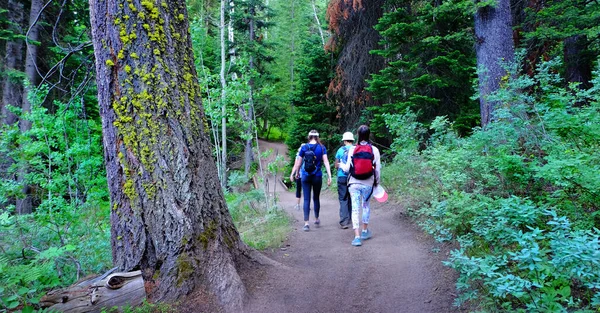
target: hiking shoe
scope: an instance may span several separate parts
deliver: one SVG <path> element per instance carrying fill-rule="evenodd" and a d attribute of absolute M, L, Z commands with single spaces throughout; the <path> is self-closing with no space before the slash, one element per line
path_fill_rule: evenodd
<path fill-rule="evenodd" d="M 304 225 L 303 227 L 303 231 L 306 231 L 304 232 L 309 231 L 309 225 Z"/>
<path fill-rule="evenodd" d="M 361 233 L 360 239 L 361 238 L 363 240 L 367 240 L 371 238 L 372 237 L 372 233 L 368 228 L 365 232 L 364 229 Z"/>
<path fill-rule="evenodd" d="M 362 245 L 361 240 L 359 237 L 355 237 L 352 242 L 352 244 L 351 242 L 352 246 L 360 246 Z"/>

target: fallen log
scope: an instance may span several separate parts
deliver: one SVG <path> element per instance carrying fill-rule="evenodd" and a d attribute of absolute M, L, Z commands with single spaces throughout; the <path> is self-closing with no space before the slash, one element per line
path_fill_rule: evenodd
<path fill-rule="evenodd" d="M 141 304 L 146 297 L 144 286 L 144 282 L 140 271 L 134 271 L 135 272 L 117 273 L 111 274 L 102 279 L 93 278 L 64 289 L 52 291 L 40 299 L 40 305 L 44 308 L 48 308 L 52 311 L 66 312 L 71 313 L 100 312 L 104 309 L 116 307 L 121 308 L 125 306 L 136 306 Z"/>

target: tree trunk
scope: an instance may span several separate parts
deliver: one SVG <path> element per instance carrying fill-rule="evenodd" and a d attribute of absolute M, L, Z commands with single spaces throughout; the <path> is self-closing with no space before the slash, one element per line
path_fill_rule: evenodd
<path fill-rule="evenodd" d="M 378 73 L 384 66 L 384 59 L 380 56 L 370 53 L 371 50 L 380 48 L 379 44 L 381 37 L 374 27 L 383 15 L 384 0 L 360 1 L 329 1 L 328 11 L 329 25 L 331 32 L 331 36 L 327 45 L 327 50 L 339 54 L 335 70 L 335 76 L 330 83 L 327 93 L 327 98 L 338 110 L 339 130 L 353 129 L 358 126 L 360 118 L 367 107 L 380 105 L 381 101 L 375 100 L 370 92 L 366 90 L 367 80 L 371 78 L 371 74 Z"/>
<path fill-rule="evenodd" d="M 315 0 L 311 0 L 311 3 L 315 20 L 317 24 L 317 28 L 319 32 L 321 39 L 323 47 L 325 48 L 325 43 L 324 36 L 321 24 L 318 16 L 316 7 Z"/>
<path fill-rule="evenodd" d="M 502 67 L 502 63 L 512 61 L 514 56 L 514 46 L 512 28 L 512 21 L 510 4 L 510 0 L 498 0 L 495 7 L 489 6 L 478 8 L 475 15 L 476 52 L 479 82 L 481 123 L 483 128 L 491 121 L 495 105 L 492 101 L 488 101 L 486 97 L 498 89 L 503 76 L 507 75 L 506 70 Z"/>
<path fill-rule="evenodd" d="M 114 264 L 124 271 L 142 269 L 148 295 L 151 300 L 174 300 L 197 289 L 206 291 L 215 296 L 227 311 L 240 311 L 246 290 L 235 268 L 246 259 L 248 249 L 242 242 L 229 214 L 217 176 L 217 169 L 212 156 L 194 63 L 185 0 L 175 0 L 156 5 L 152 2 L 132 0 L 90 0 L 90 12 L 97 73 L 98 97 L 103 127 L 105 156 L 111 203 L 111 238 Z"/>
<path fill-rule="evenodd" d="M 2 105 L 0 109 L 0 121 L 4 124 L 12 125 L 17 121 L 17 116 L 8 110 L 8 105 L 20 107 L 22 100 L 22 86 L 20 79 L 12 75 L 4 79 Z M 22 71 L 23 43 L 22 39 L 15 39 L 6 43 L 5 68 L 5 73 L 9 72 Z M 8 19 L 12 24 L 9 30 L 16 34 L 23 34 L 21 27 L 24 20 L 24 6 L 16 0 L 8 0 Z"/>
<path fill-rule="evenodd" d="M 31 113 L 31 105 L 28 99 L 28 93 L 31 91 L 31 87 L 35 88 L 39 82 L 39 77 L 36 67 L 36 62 L 38 55 L 38 47 L 40 28 L 39 18 L 43 5 L 41 0 L 32 0 L 29 19 L 29 28 L 27 33 L 25 63 L 25 73 L 30 86 L 25 86 L 21 105 L 23 113 Z M 29 185 L 24 184 L 22 190 L 25 197 L 16 201 L 16 210 L 18 214 L 27 214 L 32 212 L 32 206 L 31 189 Z M 31 128 L 31 122 L 27 120 L 21 120 L 19 126 L 22 133 L 29 131 Z M 27 168 L 22 168 L 19 174 L 19 183 L 24 183 Z"/>
<path fill-rule="evenodd" d="M 245 113 L 243 114 L 243 118 L 247 128 L 246 130 L 245 151 L 245 176 L 249 177 L 250 168 L 253 161 L 252 143 L 253 133 L 253 102 L 254 80 L 252 76 L 254 67 L 254 60 L 252 54 L 249 57 L 249 74 L 250 72 L 249 87 L 250 91 L 249 96 L 249 104 L 247 108 Z M 250 17 L 249 22 L 249 39 L 252 44 L 255 40 L 255 18 L 256 14 L 254 6 L 250 6 L 249 13 Z"/>
<path fill-rule="evenodd" d="M 221 142 L 222 146 L 221 153 L 221 167 L 220 171 L 221 175 L 221 185 L 224 189 L 227 185 L 227 127 L 226 123 L 227 121 L 226 98 L 226 81 L 225 77 L 226 59 L 225 22 L 225 0 L 221 0 L 220 5 L 220 22 L 221 64 L 220 72 L 221 92 L 222 126 L 221 134 L 222 138 Z"/>
<path fill-rule="evenodd" d="M 293 29 L 290 33 L 291 38 L 290 51 L 290 85 L 291 91 L 293 94 L 294 88 L 294 72 L 295 44 L 295 32 Z M 295 1 L 291 0 L 291 14 L 292 28 L 296 27 L 295 26 L 295 5 L 294 7 Z"/>
<path fill-rule="evenodd" d="M 589 88 L 592 77 L 592 59 L 584 56 L 583 53 L 587 48 L 588 43 L 584 35 L 576 35 L 566 38 L 564 41 L 564 58 L 566 69 L 566 81 L 571 83 L 572 82 L 580 83 L 578 87 L 585 89 Z"/>

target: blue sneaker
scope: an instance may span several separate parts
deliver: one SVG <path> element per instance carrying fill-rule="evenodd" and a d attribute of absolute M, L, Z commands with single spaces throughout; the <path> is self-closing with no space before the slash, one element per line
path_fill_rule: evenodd
<path fill-rule="evenodd" d="M 363 240 L 367 240 L 371 238 L 372 237 L 372 233 L 368 228 L 365 232 L 364 229 L 361 233 L 360 239 L 361 238 Z"/>
<path fill-rule="evenodd" d="M 351 244 L 353 245 L 351 246 L 360 246 L 362 245 L 361 240 L 359 237 L 355 237 Z"/>
<path fill-rule="evenodd" d="M 310 227 L 309 229 L 309 225 L 304 225 L 303 227 L 303 231 L 307 232 L 308 230 L 309 232 Z"/>

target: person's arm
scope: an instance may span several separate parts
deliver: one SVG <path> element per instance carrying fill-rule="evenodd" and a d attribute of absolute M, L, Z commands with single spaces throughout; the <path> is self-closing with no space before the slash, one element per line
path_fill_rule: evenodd
<path fill-rule="evenodd" d="M 381 169 L 380 154 L 379 150 L 375 147 L 373 147 L 374 160 L 375 164 L 375 182 L 374 180 L 375 185 L 378 185 L 381 181 L 380 177 Z"/>
<path fill-rule="evenodd" d="M 350 165 L 354 149 L 354 147 L 350 147 L 348 151 L 348 155 L 347 162 L 345 163 L 340 162 L 340 167 L 344 172 L 348 173 L 350 169 Z"/>
<path fill-rule="evenodd" d="M 293 181 L 299 177 L 300 177 L 299 169 L 301 164 L 302 158 L 298 156 L 297 155 L 290 177 L 290 181 Z"/>
<path fill-rule="evenodd" d="M 323 162 L 326 168 L 328 176 L 328 181 L 327 179 L 328 185 L 331 185 L 331 174 L 330 165 L 328 159 L 327 154 L 323 154 Z"/>
<path fill-rule="evenodd" d="M 298 150 L 293 168 L 292 167 L 292 172 L 290 176 L 290 180 L 293 181 L 296 179 L 300 177 L 300 167 L 302 162 L 302 158 L 304 154 L 302 149 L 303 145 L 302 145 Z"/>

